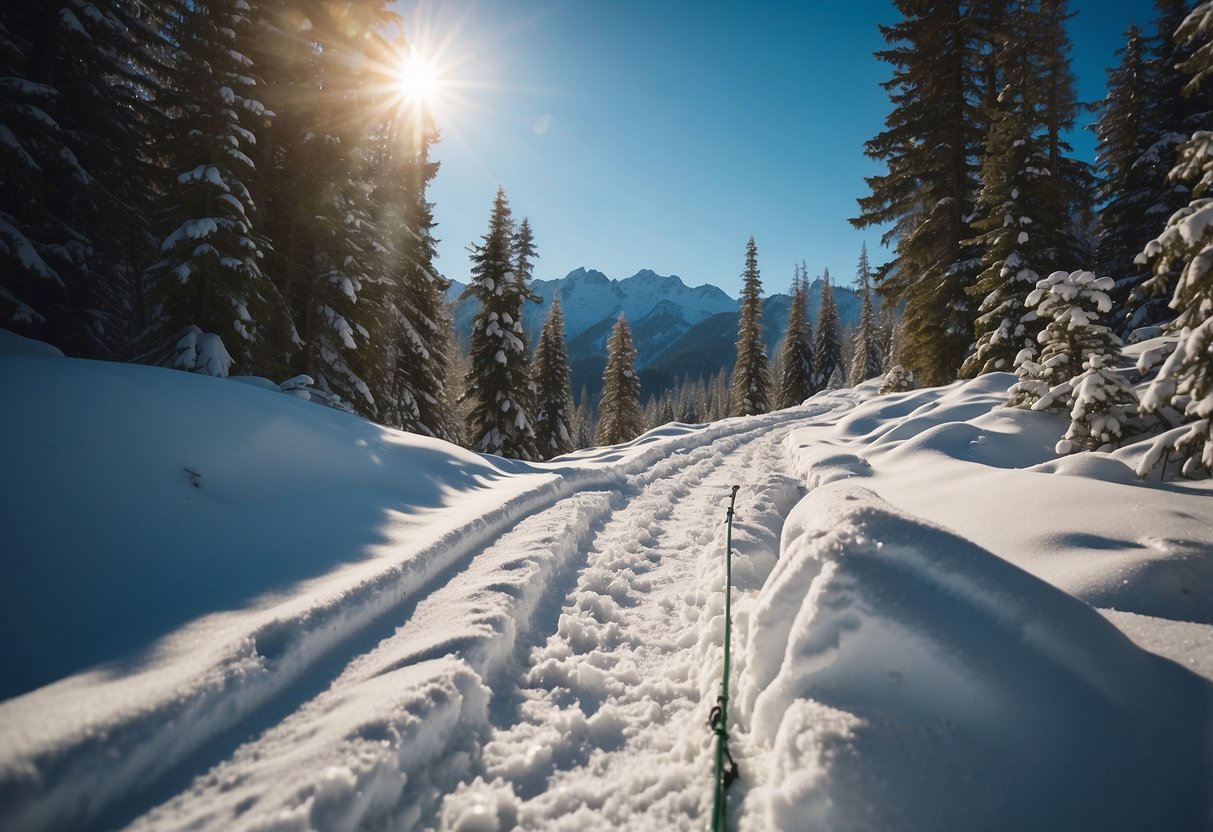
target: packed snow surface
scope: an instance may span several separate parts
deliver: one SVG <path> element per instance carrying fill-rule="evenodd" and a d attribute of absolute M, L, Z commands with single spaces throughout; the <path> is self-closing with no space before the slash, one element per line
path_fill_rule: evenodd
<path fill-rule="evenodd" d="M 1136 478 L 1147 444 L 1058 458 L 1053 451 L 1067 417 L 1002 408 L 1010 374 L 878 397 L 876 382 L 817 396 L 797 408 L 704 426 L 666 425 L 622 446 L 590 449 L 538 465 L 505 460 L 390 430 L 296 396 L 265 380 L 211 378 L 155 368 L 67 359 L 54 350 L 0 331 L 3 561 L 0 594 L 0 828 L 17 830 L 704 829 L 711 806 L 713 738 L 707 724 L 723 670 L 725 510 L 731 485 L 740 485 L 734 530 L 731 748 L 741 773 L 729 792 L 729 828 L 869 830 L 1030 829 L 1213 829 L 1213 490 L 1208 483 Z"/>

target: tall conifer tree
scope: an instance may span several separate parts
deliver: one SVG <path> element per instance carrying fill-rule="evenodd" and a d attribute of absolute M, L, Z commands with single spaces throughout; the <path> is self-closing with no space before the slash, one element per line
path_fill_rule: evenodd
<path fill-rule="evenodd" d="M 834 374 L 842 368 L 842 344 L 837 311 L 834 304 L 829 279 L 828 268 L 823 273 L 822 284 L 813 351 L 814 369 L 812 391 L 814 393 L 827 389 Z"/>
<path fill-rule="evenodd" d="M 857 268 L 857 282 L 861 298 L 861 311 L 859 324 L 854 334 L 852 363 L 848 380 L 851 387 L 882 374 L 883 353 L 880 343 L 877 320 L 873 307 L 872 290 L 872 272 L 865 243 L 863 242 Z"/>
<path fill-rule="evenodd" d="M 751 237 L 748 241 L 746 251 L 737 345 L 737 361 L 733 372 L 731 398 L 730 415 L 739 416 L 760 414 L 770 411 L 770 383 L 767 357 L 763 343 L 761 327 L 762 305 L 761 295 L 762 291 L 755 240 Z"/>
<path fill-rule="evenodd" d="M 564 319 L 558 296 L 553 297 L 551 309 L 541 331 L 534 358 L 534 379 L 537 395 L 535 426 L 536 444 L 539 456 L 545 459 L 572 451 L 574 447 L 573 423 L 574 413 L 570 387 L 570 371 L 565 336 Z"/>
<path fill-rule="evenodd" d="M 595 441 L 596 445 L 612 445 L 628 441 L 640 435 L 646 428 L 639 401 L 640 393 L 640 382 L 634 368 L 636 353 L 629 326 L 624 316 L 620 314 L 608 343 L 608 356 L 603 378 L 603 389 Z"/>
<path fill-rule="evenodd" d="M 472 368 L 467 377 L 465 397 L 473 401 L 468 432 L 473 450 L 526 460 L 535 460 L 537 453 L 532 415 L 533 392 L 526 334 L 522 325 L 522 306 L 525 301 L 534 299 L 525 280 L 520 279 L 516 272 L 515 230 L 505 193 L 499 187 L 495 199 L 488 230 L 480 243 L 471 246 L 472 279 L 465 294 L 476 298 L 481 305 L 473 324 L 471 351 Z"/>
<path fill-rule="evenodd" d="M 1170 307 L 1178 314 L 1171 327 L 1180 335 L 1176 347 L 1142 397 L 1142 412 L 1151 413 L 1169 406 L 1183 413 L 1189 428 L 1170 442 L 1170 448 L 1180 456 L 1184 475 L 1213 472 L 1213 130 L 1198 130 L 1180 147 L 1178 163 L 1172 174 L 1175 180 L 1191 185 L 1191 203 L 1173 215 L 1161 235 L 1146 246 L 1142 259 L 1153 267 L 1154 280 L 1161 284 L 1177 269 L 1179 273 Z M 1189 80 L 1182 90 L 1189 96 L 1198 95 L 1213 83 L 1213 2 L 1200 3 L 1177 29 L 1176 37 L 1192 49 L 1191 55 L 1180 67 Z"/>
<path fill-rule="evenodd" d="M 800 404 L 812 394 L 813 362 L 812 342 L 807 317 L 807 283 L 797 265 L 792 287 L 792 300 L 789 312 L 786 331 L 781 350 L 779 386 L 777 402 L 780 409 Z"/>
<path fill-rule="evenodd" d="M 970 7 L 987 5 L 953 0 L 895 0 L 903 20 L 880 29 L 890 48 L 875 54 L 893 67 L 893 77 L 882 85 L 889 92 L 893 108 L 885 121 L 886 129 L 867 143 L 864 154 L 887 165 L 887 173 L 866 178 L 871 193 L 859 199 L 860 215 L 851 221 L 855 226 L 890 225 L 882 240 L 895 242 L 895 257 L 880 274 L 880 291 L 894 304 L 904 304 L 905 330 L 901 359 L 929 384 L 953 380 L 970 342 L 975 309 L 967 293 L 978 268 L 978 256 L 968 241 L 973 237 L 969 222 L 977 189 L 975 162 L 985 130 L 985 118 L 974 92 L 982 86 L 984 68 L 982 22 L 989 19 Z"/>

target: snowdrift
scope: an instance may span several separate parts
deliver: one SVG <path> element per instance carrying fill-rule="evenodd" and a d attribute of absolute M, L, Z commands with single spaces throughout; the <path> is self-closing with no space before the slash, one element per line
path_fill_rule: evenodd
<path fill-rule="evenodd" d="M 845 482 L 817 488 L 792 511 L 783 530 L 780 561 L 755 602 L 738 705 L 755 741 L 767 751 L 760 784 L 747 799 L 745 816 L 764 829 L 1201 829 L 1210 825 L 1209 783 L 1213 783 L 1213 685 L 1172 663 L 1139 649 L 1094 609 L 950 532 L 896 510 L 867 489 Z"/>

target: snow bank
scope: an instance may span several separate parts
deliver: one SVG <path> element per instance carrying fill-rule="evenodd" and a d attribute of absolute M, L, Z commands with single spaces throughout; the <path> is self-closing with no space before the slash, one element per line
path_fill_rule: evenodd
<path fill-rule="evenodd" d="M 954 534 L 895 510 L 869 490 L 845 482 L 819 487 L 794 509 L 784 528 L 780 562 L 760 594 L 752 619 L 738 704 L 754 743 L 768 752 L 745 804 L 745 820 L 760 828 L 897 829 L 1197 829 L 1210 825 L 1209 783 L 1213 782 L 1213 684 L 1140 649 L 1093 609 Z"/>

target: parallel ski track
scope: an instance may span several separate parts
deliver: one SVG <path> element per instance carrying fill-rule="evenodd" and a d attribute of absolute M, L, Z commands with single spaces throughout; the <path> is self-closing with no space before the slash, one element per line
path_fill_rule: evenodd
<path fill-rule="evenodd" d="M 632 491 L 594 535 L 559 610 L 559 627 L 547 626 L 534 640 L 538 646 L 511 683 L 496 686 L 499 703 L 483 754 L 469 747 L 472 762 L 454 783 L 426 782 L 451 795 L 445 807 L 425 806 L 417 827 L 455 829 L 475 812 L 498 813 L 503 829 L 517 823 L 521 828 L 640 829 L 699 828 L 710 804 L 710 733 L 706 726 L 707 710 L 719 690 L 724 502 L 731 484 L 742 484 L 751 537 L 774 561 L 783 517 L 792 506 L 787 478 L 782 473 L 787 426 L 735 437 L 740 456 L 724 460 L 716 452 L 697 463 L 636 478 Z M 667 527 L 693 527 L 693 532 L 665 540 Z M 504 810 L 497 794 L 504 786 L 512 796 Z M 415 790 L 408 802 L 411 810 L 426 796 Z M 389 825 L 408 828 L 416 812 Z M 746 630 L 741 627 L 734 648 L 741 648 Z M 632 788 L 619 791 L 619 781 L 630 781 Z"/>

